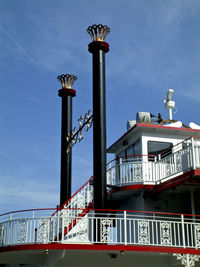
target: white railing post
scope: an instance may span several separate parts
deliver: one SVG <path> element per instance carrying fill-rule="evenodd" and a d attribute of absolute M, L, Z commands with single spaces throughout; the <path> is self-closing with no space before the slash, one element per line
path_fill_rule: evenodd
<path fill-rule="evenodd" d="M 109 184 L 113 185 L 112 184 L 112 165 L 110 162 L 109 167 L 109 175 L 108 173 L 109 179 Z"/>
<path fill-rule="evenodd" d="M 128 212 L 124 211 L 124 244 L 127 245 L 127 213 Z"/>
<path fill-rule="evenodd" d="M 154 181 L 156 185 L 158 181 L 158 177 L 157 164 L 157 158 L 155 155 L 154 160 L 153 165 L 154 163 L 153 167 L 154 165 Z"/>
<path fill-rule="evenodd" d="M 65 216 L 63 213 L 60 219 L 61 219 L 61 237 L 62 235 L 61 243 L 63 243 L 64 239 L 64 216 Z M 67 225 L 67 227 L 68 227 L 68 226 Z"/>
<path fill-rule="evenodd" d="M 196 166 L 195 152 L 194 141 L 193 137 L 191 137 L 191 145 L 192 159 L 192 165 L 194 165 L 190 167 L 193 167 L 194 170 Z"/>
<path fill-rule="evenodd" d="M 7 241 L 9 246 L 10 242 L 11 231 L 12 219 L 12 213 L 10 213 L 9 216 L 8 231 L 8 240 Z"/>
<path fill-rule="evenodd" d="M 185 247 L 185 233 L 184 220 L 184 215 L 181 215 L 181 220 L 182 228 L 182 232 L 183 244 L 184 249 Z"/>
<path fill-rule="evenodd" d="M 119 160 L 115 159 L 115 177 L 114 181 L 115 181 L 114 185 L 115 185 L 119 182 L 120 178 L 120 172 L 119 174 L 120 170 L 120 167 L 118 163 L 118 161 Z"/>
<path fill-rule="evenodd" d="M 173 152 L 174 168 L 174 173 L 177 173 L 178 172 L 177 167 L 177 153 L 175 152 L 176 153 Z"/>
<path fill-rule="evenodd" d="M 119 183 L 122 184 L 122 171 L 123 173 L 122 168 L 122 158 L 120 158 L 119 161 L 119 177 L 120 175 L 119 179 Z"/>

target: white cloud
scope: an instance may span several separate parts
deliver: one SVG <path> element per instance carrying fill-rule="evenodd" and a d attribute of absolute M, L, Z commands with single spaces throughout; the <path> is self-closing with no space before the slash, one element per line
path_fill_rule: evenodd
<path fill-rule="evenodd" d="M 43 179 L 32 179 L 28 176 L 24 177 L 20 177 L 20 179 L 17 179 L 18 177 L 1 176 L 0 179 L 1 183 L 0 192 L 0 213 L 11 210 L 18 210 L 32 208 L 44 208 L 48 207 L 55 208 L 58 203 L 59 205 L 58 195 L 58 191 L 52 181 L 43 181 Z"/>
<path fill-rule="evenodd" d="M 25 50 L 19 42 L 12 36 L 11 35 L 7 30 L 0 25 L 0 28 L 1 30 L 5 35 L 15 46 L 30 62 L 36 65 L 36 62 L 35 61 L 30 54 L 26 51 Z"/>

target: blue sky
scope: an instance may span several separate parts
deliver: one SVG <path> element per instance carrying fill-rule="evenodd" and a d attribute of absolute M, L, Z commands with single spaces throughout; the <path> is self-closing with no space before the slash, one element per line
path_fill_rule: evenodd
<path fill-rule="evenodd" d="M 163 100 L 166 96 L 167 88 L 173 88 L 175 92 L 173 98 L 176 102 L 177 112 L 173 118 L 188 124 L 191 120 L 200 125 L 199 113 L 200 95 L 200 2 L 196 0 L 114 0 L 99 1 L 93 0 L 0 0 L 0 157 L 0 213 L 12 210 L 35 208 L 55 207 L 59 202 L 60 166 L 60 130 L 61 104 L 56 92 L 61 88 L 56 76 L 63 73 L 70 73 L 79 77 L 73 86 L 77 91 L 77 95 L 73 100 L 73 123 L 75 127 L 78 117 L 92 107 L 92 58 L 88 50 L 88 45 L 91 41 L 86 29 L 89 25 L 102 23 L 111 27 L 111 31 L 106 40 L 110 45 L 110 51 L 106 56 L 107 120 L 107 145 L 109 146 L 126 131 L 126 120 L 135 119 L 136 111 L 146 111 L 155 114 L 160 112 L 166 117 L 168 112 L 164 109 Z M 84 140 L 73 148 L 73 192 L 79 188 L 92 174 L 92 130 L 84 135 Z"/>

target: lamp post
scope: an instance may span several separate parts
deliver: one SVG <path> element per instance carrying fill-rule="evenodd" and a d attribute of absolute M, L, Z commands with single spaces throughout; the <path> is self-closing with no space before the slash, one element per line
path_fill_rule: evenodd
<path fill-rule="evenodd" d="M 106 27 L 100 24 L 88 27 L 87 31 L 90 35 L 93 41 L 89 44 L 88 48 L 89 52 L 93 54 L 93 165 L 94 197 L 94 209 L 106 209 L 106 200 L 107 196 L 106 189 L 106 104 L 105 81 L 105 55 L 109 50 L 109 44 L 104 41 L 106 36 L 110 32 L 110 28 Z"/>
<path fill-rule="evenodd" d="M 60 205 L 64 204 L 65 201 L 71 197 L 71 185 L 72 163 L 72 152 L 71 148 L 68 147 L 67 139 L 70 135 L 71 137 L 72 129 L 72 97 L 76 97 L 76 92 L 72 87 L 74 82 L 77 78 L 76 76 L 67 74 L 63 74 L 57 77 L 59 81 L 60 81 L 62 85 L 62 89 L 58 90 L 58 94 L 62 99 L 62 109 L 61 136 L 61 161 L 60 184 Z"/>

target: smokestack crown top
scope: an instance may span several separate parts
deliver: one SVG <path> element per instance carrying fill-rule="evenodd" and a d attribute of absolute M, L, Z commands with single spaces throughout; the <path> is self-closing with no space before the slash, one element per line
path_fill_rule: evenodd
<path fill-rule="evenodd" d="M 62 84 L 62 88 L 64 88 L 71 89 L 74 83 L 77 79 L 77 77 L 73 75 L 67 74 L 61 74 L 63 75 L 59 75 L 57 78 L 60 82 Z"/>
<path fill-rule="evenodd" d="M 108 33 L 110 32 L 110 28 L 109 27 L 105 25 L 105 26 L 101 24 L 96 25 L 96 24 L 93 25 L 88 27 L 87 30 L 87 31 L 91 37 L 93 41 L 98 41 L 103 42 L 105 39 Z"/>

